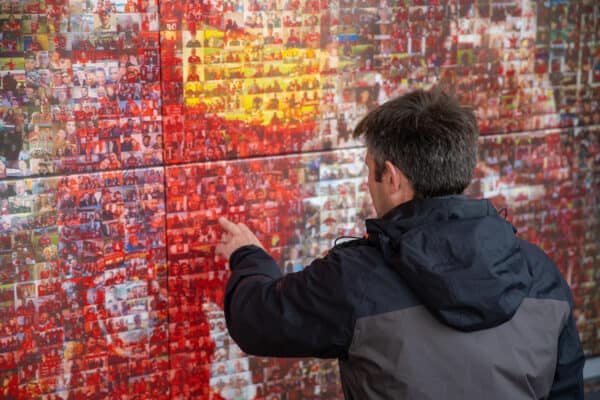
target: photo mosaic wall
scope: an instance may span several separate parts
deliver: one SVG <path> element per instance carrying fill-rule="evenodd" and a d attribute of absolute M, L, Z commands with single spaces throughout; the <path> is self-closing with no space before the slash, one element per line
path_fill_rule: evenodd
<path fill-rule="evenodd" d="M 0 399 L 282 399 L 339 398 L 341 394 L 336 360 L 256 358 L 244 355 L 226 333 L 222 302 L 228 273 L 226 261 L 213 253 L 221 232 L 216 219 L 221 216 L 247 223 L 287 273 L 294 273 L 328 250 L 338 236 L 362 236 L 365 218 L 374 216 L 366 184 L 363 143 L 352 138 L 351 131 L 360 118 L 379 104 L 411 90 L 440 84 L 478 112 L 481 134 L 476 178 L 468 190 L 470 196 L 490 198 L 519 230 L 519 235 L 541 246 L 559 266 L 574 292 L 576 318 L 587 356 L 600 355 L 600 199 L 600 5 L 592 0 L 262 0 L 0 0 L 0 379 Z"/>

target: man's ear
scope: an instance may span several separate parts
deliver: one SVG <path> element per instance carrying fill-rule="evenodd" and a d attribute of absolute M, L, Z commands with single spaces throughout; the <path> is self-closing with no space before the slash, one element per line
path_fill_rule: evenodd
<path fill-rule="evenodd" d="M 385 171 L 383 175 L 383 180 L 389 191 L 388 193 L 393 197 L 393 201 L 399 204 L 414 199 L 414 190 L 410 181 L 401 170 L 389 161 L 385 161 Z"/>
<path fill-rule="evenodd" d="M 403 173 L 393 164 L 389 161 L 385 161 L 385 170 L 383 176 L 384 181 L 389 189 L 391 193 L 401 189 L 404 180 L 406 179 Z"/>

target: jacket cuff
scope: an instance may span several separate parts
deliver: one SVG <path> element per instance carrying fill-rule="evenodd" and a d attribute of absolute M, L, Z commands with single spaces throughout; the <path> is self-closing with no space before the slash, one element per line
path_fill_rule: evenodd
<path fill-rule="evenodd" d="M 277 264 L 273 258 L 260 247 L 253 245 L 247 245 L 237 249 L 230 255 L 230 263 L 231 275 L 226 286 L 226 297 L 232 293 L 239 282 L 245 277 L 252 276 L 262 275 L 264 279 L 279 279 L 282 275 Z"/>
<path fill-rule="evenodd" d="M 246 245 L 238 248 L 230 255 L 229 262 L 229 266 L 231 270 L 234 270 L 239 264 L 247 255 L 252 254 L 256 249 L 261 250 L 261 248 L 257 246 L 253 245 Z"/>
<path fill-rule="evenodd" d="M 229 262 L 230 268 L 232 273 L 231 278 L 252 275 L 265 275 L 271 278 L 276 279 L 282 276 L 282 274 L 276 262 L 266 251 L 259 247 L 254 245 L 246 245 L 237 249 L 231 254 Z"/>

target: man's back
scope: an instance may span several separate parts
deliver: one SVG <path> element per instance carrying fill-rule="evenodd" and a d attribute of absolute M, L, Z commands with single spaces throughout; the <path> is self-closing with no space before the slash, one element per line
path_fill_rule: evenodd
<path fill-rule="evenodd" d="M 399 208 L 386 218 L 367 222 L 370 240 L 338 250 L 346 263 L 354 262 L 371 271 L 359 279 L 367 284 L 356 304 L 356 321 L 347 357 L 339 360 L 346 399 L 429 399 L 530 399 L 547 398 L 553 386 L 559 349 L 557 345 L 562 332 L 562 348 L 574 363 L 582 364 L 583 360 L 577 336 L 569 338 L 570 297 L 566 284 L 551 261 L 536 247 L 515 237 L 511 226 L 500 217 L 487 201 L 475 201 L 457 197 L 430 200 Z M 570 376 L 572 388 L 564 394 L 573 399 L 582 376 Z"/>

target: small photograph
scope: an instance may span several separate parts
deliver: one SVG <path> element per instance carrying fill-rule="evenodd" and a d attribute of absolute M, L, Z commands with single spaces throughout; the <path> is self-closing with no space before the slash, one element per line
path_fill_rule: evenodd
<path fill-rule="evenodd" d="M 17 57 L 22 56 L 22 52 L 24 51 L 23 40 L 21 35 L 6 32 L 3 32 L 0 41 L 0 49 L 2 49 L 2 54 L 8 57 L 12 56 Z"/>
<path fill-rule="evenodd" d="M 142 18 L 140 14 L 135 14 L 128 13 L 124 14 L 116 14 L 116 30 L 119 32 L 140 32 L 142 27 Z M 145 22 L 147 30 L 144 31 L 148 31 L 150 27 L 149 20 L 146 18 Z"/>
<path fill-rule="evenodd" d="M 2 33 L 8 33 L 19 34 L 23 31 L 23 27 L 24 23 L 22 14 L 14 14 L 0 14 L 0 25 L 2 28 Z"/>
<path fill-rule="evenodd" d="M 98 12 L 92 15 L 93 19 L 93 28 L 90 32 L 117 32 L 117 14 L 112 13 L 104 11 L 105 12 Z M 79 32 L 89 32 L 84 30 L 83 30 Z"/>
<path fill-rule="evenodd" d="M 71 32 L 89 33 L 94 32 L 95 26 L 95 21 L 98 17 L 93 14 L 88 13 L 84 14 L 70 14 L 70 23 Z M 53 29 L 52 32 L 65 32 L 59 29 L 59 30 Z M 110 26 L 108 25 L 98 24 L 98 28 L 105 26 Z M 110 24 L 110 16 L 105 20 Z"/>
<path fill-rule="evenodd" d="M 54 227 L 38 229 L 33 232 L 33 246 L 35 255 L 35 259 L 39 262 L 47 263 L 57 259 L 58 255 L 59 236 L 58 229 L 55 225 Z M 40 277 L 44 279 L 44 276 Z"/>
<path fill-rule="evenodd" d="M 4 57 L 3 55 L 0 59 L 0 71 L 21 71 L 25 69 L 25 59 L 22 57 Z"/>
<path fill-rule="evenodd" d="M 23 35 L 23 50 L 26 51 L 33 52 L 44 51 L 48 51 L 50 46 L 49 39 L 47 34 L 37 34 L 33 35 Z"/>

